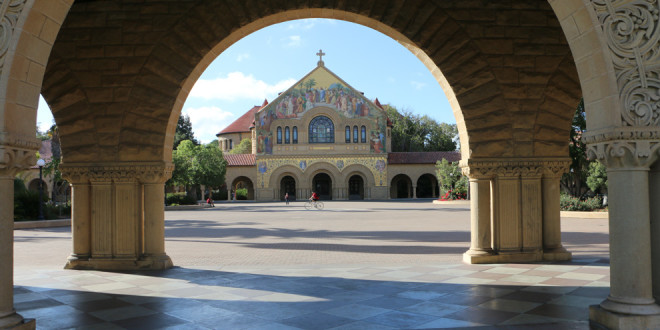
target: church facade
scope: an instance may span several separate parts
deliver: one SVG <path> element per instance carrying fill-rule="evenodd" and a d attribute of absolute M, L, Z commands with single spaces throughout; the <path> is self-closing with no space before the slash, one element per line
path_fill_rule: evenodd
<path fill-rule="evenodd" d="M 236 189 L 244 188 L 248 189 L 248 198 L 261 201 L 283 200 L 286 193 L 292 200 L 308 198 L 312 192 L 318 193 L 323 200 L 342 200 L 438 197 L 438 184 L 435 172 L 435 162 L 445 157 L 450 161 L 459 161 L 460 155 L 456 152 L 433 152 L 391 153 L 391 123 L 386 112 L 377 100 L 371 101 L 325 67 L 321 59 L 317 67 L 270 103 L 266 102 L 260 107 L 254 107 L 218 134 L 219 144 L 228 163 L 226 178 L 229 199 Z M 252 154 L 228 154 L 231 149 L 248 135 L 252 141 Z"/>

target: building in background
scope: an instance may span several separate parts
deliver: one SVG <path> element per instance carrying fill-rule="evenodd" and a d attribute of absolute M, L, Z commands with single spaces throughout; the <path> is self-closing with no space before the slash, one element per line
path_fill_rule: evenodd
<path fill-rule="evenodd" d="M 234 190 L 244 188 L 248 190 L 248 198 L 262 201 L 283 200 L 287 192 L 292 200 L 308 198 L 312 192 L 317 192 L 323 200 L 348 200 L 402 198 L 438 198 L 438 184 L 435 172 L 435 162 L 444 158 L 451 162 L 460 160 L 459 152 L 391 152 L 391 123 L 377 98 L 372 102 L 325 67 L 321 59 L 317 67 L 269 104 L 266 100 L 261 106 L 255 106 L 218 134 L 219 145 L 228 163 L 226 178 L 230 199 Z M 252 142 L 252 154 L 228 154 L 243 138 L 250 138 Z"/>

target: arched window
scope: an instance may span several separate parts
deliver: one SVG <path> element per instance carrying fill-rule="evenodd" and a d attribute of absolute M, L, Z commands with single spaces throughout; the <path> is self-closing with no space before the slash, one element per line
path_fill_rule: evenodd
<path fill-rule="evenodd" d="M 334 125 L 331 119 L 327 117 L 323 116 L 317 116 L 311 120 L 309 127 L 309 143 L 334 143 Z"/>
<path fill-rule="evenodd" d="M 293 144 L 297 144 L 298 142 L 298 131 L 297 126 L 294 126 L 293 129 L 293 137 L 292 142 Z"/>
<path fill-rule="evenodd" d="M 290 142 L 290 129 L 287 125 L 287 127 L 285 127 L 285 144 L 289 144 Z"/>
<path fill-rule="evenodd" d="M 277 144 L 282 144 L 282 129 L 281 127 L 277 127 Z"/>
<path fill-rule="evenodd" d="M 345 131 L 345 142 L 350 144 L 351 140 L 350 126 L 346 126 Z"/>
<path fill-rule="evenodd" d="M 353 141 L 354 143 L 358 143 L 358 128 L 359 127 L 355 126 L 353 128 Z"/>
<path fill-rule="evenodd" d="M 362 143 L 366 143 L 366 128 L 365 126 L 361 126 L 361 141 Z"/>

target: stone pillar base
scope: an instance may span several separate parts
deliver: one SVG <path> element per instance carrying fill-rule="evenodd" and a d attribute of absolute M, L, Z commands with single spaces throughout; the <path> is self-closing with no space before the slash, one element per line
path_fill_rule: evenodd
<path fill-rule="evenodd" d="M 489 254 L 473 254 L 469 251 L 463 254 L 463 261 L 470 264 L 484 264 L 507 263 L 517 263 L 536 262 L 543 261 L 544 257 L 542 252 L 529 252 L 511 253 Z"/>
<path fill-rule="evenodd" d="M 543 260 L 546 261 L 570 261 L 572 258 L 572 253 L 567 251 L 565 248 L 561 247 L 562 248 L 558 248 L 549 250 L 545 250 L 543 253 Z"/>
<path fill-rule="evenodd" d="M 161 255 L 157 256 L 144 256 L 139 259 L 127 258 L 97 258 L 81 259 L 77 257 L 70 257 L 64 267 L 65 269 L 82 270 L 94 270 L 117 271 L 144 270 L 162 270 L 172 268 L 173 264 L 171 258 L 166 255 Z"/>
<path fill-rule="evenodd" d="M 593 305 L 589 307 L 589 317 L 590 327 L 593 329 L 656 329 L 660 328 L 660 314 L 648 315 L 640 315 L 620 314 L 605 310 L 599 305 Z"/>
<path fill-rule="evenodd" d="M 0 329 L 25 330 L 32 330 L 36 329 L 36 323 L 35 319 L 25 319 L 20 315 L 16 313 L 0 318 Z"/>

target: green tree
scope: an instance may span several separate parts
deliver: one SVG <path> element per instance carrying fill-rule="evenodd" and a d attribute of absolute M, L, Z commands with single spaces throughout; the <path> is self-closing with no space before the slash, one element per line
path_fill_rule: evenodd
<path fill-rule="evenodd" d="M 221 186 L 224 184 L 227 164 L 220 149 L 211 145 L 195 146 L 195 153 L 192 162 L 192 177 L 195 184 L 203 185 L 209 188 L 210 196 L 212 199 L 212 190 Z"/>
<path fill-rule="evenodd" d="M 251 154 L 252 152 L 252 148 L 251 139 L 247 138 L 243 139 L 242 139 L 240 143 L 235 147 L 231 150 L 230 149 L 229 154 Z"/>
<path fill-rule="evenodd" d="M 173 185 L 185 186 L 187 191 L 197 199 L 196 188 L 193 187 L 199 185 L 204 185 L 212 188 L 216 188 L 224 184 L 226 169 L 226 162 L 223 157 L 220 149 L 210 144 L 201 146 L 196 144 L 189 140 L 183 140 L 173 154 L 173 162 L 175 167 L 171 178 L 166 184 Z"/>
<path fill-rule="evenodd" d="M 393 152 L 445 151 L 452 151 L 456 150 L 456 144 L 457 130 L 456 125 L 443 123 L 439 124 L 433 119 L 425 115 L 421 116 L 412 114 L 410 111 L 404 110 L 400 113 L 395 107 L 389 106 L 385 106 L 388 116 L 392 122 L 391 140 Z"/>
<path fill-rule="evenodd" d="M 462 174 L 457 162 L 449 163 L 445 158 L 440 161 L 437 161 L 436 166 L 436 175 L 439 182 L 441 193 L 443 195 L 450 191 L 452 191 L 450 198 L 455 199 L 460 194 L 467 194 L 467 178 L 463 178 Z"/>
<path fill-rule="evenodd" d="M 587 177 L 589 162 L 586 156 L 586 146 L 581 139 L 582 135 L 586 128 L 586 120 L 583 100 L 581 100 L 576 109 L 572 122 L 572 128 L 569 141 L 569 155 L 571 159 L 571 165 L 568 173 L 564 174 L 561 180 L 561 185 L 563 189 L 573 196 L 580 197 L 587 191 L 584 188 Z"/>
<path fill-rule="evenodd" d="M 177 124 L 174 140 L 173 150 L 177 149 L 180 143 L 185 140 L 189 140 L 195 145 L 199 145 L 199 141 L 194 138 L 194 134 L 190 120 L 189 115 L 180 115 Z"/>
<path fill-rule="evenodd" d="M 595 193 L 603 193 L 607 188 L 607 175 L 606 168 L 600 161 L 594 160 L 589 165 L 588 172 L 588 176 L 586 182 L 589 188 Z"/>

